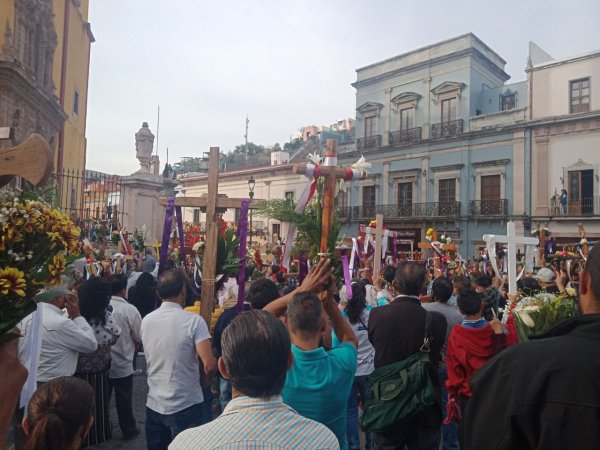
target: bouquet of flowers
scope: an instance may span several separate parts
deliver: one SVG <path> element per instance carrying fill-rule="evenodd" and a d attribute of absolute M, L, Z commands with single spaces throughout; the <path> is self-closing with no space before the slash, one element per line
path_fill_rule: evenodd
<path fill-rule="evenodd" d="M 33 298 L 45 283 L 55 285 L 61 283 L 61 276 L 65 271 L 68 255 L 79 255 L 79 230 L 68 217 L 53 209 L 48 204 L 38 201 L 15 198 L 0 200 L 0 342 L 18 337 L 10 331 L 16 324 L 36 309 L 36 304 Z"/>
<path fill-rule="evenodd" d="M 532 297 L 526 297 L 519 301 L 512 312 L 520 342 L 524 342 L 529 340 L 529 336 L 542 334 L 546 332 L 562 320 L 573 317 L 574 307 L 573 300 L 569 297 L 562 295 L 555 297 L 553 295 L 542 293 Z"/>
<path fill-rule="evenodd" d="M 130 242 L 132 241 L 133 246 L 134 250 L 143 251 L 145 248 L 145 242 L 147 233 L 146 226 L 142 225 L 141 227 L 135 229 L 133 233 L 130 238 Z"/>

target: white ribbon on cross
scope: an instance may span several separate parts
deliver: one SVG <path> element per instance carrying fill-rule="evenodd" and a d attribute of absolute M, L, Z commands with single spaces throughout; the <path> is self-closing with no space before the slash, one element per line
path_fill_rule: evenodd
<path fill-rule="evenodd" d="M 497 266 L 496 255 L 495 251 L 496 243 L 507 244 L 508 248 L 508 271 L 509 293 L 513 294 L 517 294 L 517 283 L 518 277 L 516 271 L 516 263 L 517 245 L 532 246 L 538 245 L 540 239 L 533 237 L 516 236 L 515 222 L 507 222 L 507 236 L 484 234 L 483 239 L 486 243 L 487 251 L 493 268 L 497 276 L 502 277 Z"/>

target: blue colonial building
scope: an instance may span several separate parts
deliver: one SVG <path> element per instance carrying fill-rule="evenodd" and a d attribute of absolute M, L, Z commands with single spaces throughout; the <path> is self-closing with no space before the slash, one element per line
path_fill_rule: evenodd
<path fill-rule="evenodd" d="M 356 88 L 356 142 L 339 146 L 339 160 L 344 165 L 352 164 L 362 153 L 373 166 L 367 179 L 346 185 L 338 197 L 339 213 L 345 223 L 343 233 L 356 236 L 359 224 L 369 222 L 378 213 L 383 213 L 386 228 L 397 231 L 404 240 L 413 242 L 413 246 L 424 240 L 426 228 L 432 227 L 453 237 L 463 257 L 475 256 L 483 245 L 482 236 L 487 233 L 504 234 L 507 219 L 515 220 L 521 233 L 530 213 L 529 176 L 529 134 L 525 125 L 527 114 L 527 82 L 505 84 L 510 77 L 504 70 L 506 62 L 475 35 L 470 33 L 371 64 L 357 70 Z M 398 248 L 408 251 L 408 244 L 404 243 Z"/>

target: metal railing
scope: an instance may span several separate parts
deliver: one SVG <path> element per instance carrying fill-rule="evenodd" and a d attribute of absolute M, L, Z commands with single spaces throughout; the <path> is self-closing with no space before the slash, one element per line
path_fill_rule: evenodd
<path fill-rule="evenodd" d="M 94 228 L 99 225 L 107 230 L 116 229 L 121 226 L 123 218 L 122 185 L 120 176 L 87 171 L 82 172 L 67 169 L 59 173 L 53 173 L 48 183 L 48 191 L 46 200 L 63 213 L 71 218 L 81 228 L 84 235 L 90 237 Z"/>
<path fill-rule="evenodd" d="M 587 216 L 600 215 L 600 196 L 592 196 L 588 197 L 584 197 L 578 200 L 569 200 L 565 203 L 561 203 L 559 197 L 552 197 L 549 202 L 549 214 L 555 216 Z"/>
<path fill-rule="evenodd" d="M 450 137 L 457 136 L 463 134 L 463 122 L 462 118 L 457 120 L 444 122 L 431 125 L 431 138 L 434 139 Z"/>
<path fill-rule="evenodd" d="M 497 199 L 495 200 L 474 200 L 470 201 L 470 215 L 477 216 L 508 215 L 508 199 Z"/>
<path fill-rule="evenodd" d="M 357 139 L 357 150 L 364 150 L 373 149 L 377 148 L 381 146 L 381 135 L 374 135 L 368 137 Z"/>
<path fill-rule="evenodd" d="M 411 143 L 420 141 L 422 137 L 422 131 L 421 127 L 412 128 L 393 132 L 389 133 L 389 145 L 395 145 Z"/>
<path fill-rule="evenodd" d="M 404 205 L 374 205 L 349 207 L 342 213 L 338 211 L 338 217 L 343 217 L 348 220 L 362 220 L 374 218 L 376 214 L 383 214 L 385 218 L 392 219 L 410 219 L 426 217 L 456 217 L 460 216 L 461 210 L 461 202 L 430 202 L 426 203 L 416 203 Z"/>

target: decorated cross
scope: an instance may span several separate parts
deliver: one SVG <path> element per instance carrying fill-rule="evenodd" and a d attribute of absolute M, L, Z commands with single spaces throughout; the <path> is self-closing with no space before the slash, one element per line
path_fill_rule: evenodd
<path fill-rule="evenodd" d="M 509 293 L 513 295 L 517 293 L 517 250 L 517 245 L 538 245 L 539 241 L 538 238 L 532 237 L 516 236 L 515 222 L 507 222 L 507 235 L 505 236 L 487 234 L 482 237 L 485 242 L 492 266 L 497 276 L 502 276 L 499 272 L 495 256 L 496 250 L 496 243 L 507 244 L 508 258 L 508 271 Z"/>
<path fill-rule="evenodd" d="M 245 199 L 237 198 L 230 198 L 218 194 L 219 158 L 219 147 L 210 147 L 208 178 L 208 195 L 199 197 L 176 197 L 174 206 L 187 207 L 206 208 L 206 247 L 204 255 L 201 292 L 201 314 L 208 325 L 210 322 L 215 294 L 214 290 L 216 278 L 217 249 L 219 230 L 219 224 L 217 220 L 217 209 L 240 208 Z M 256 208 L 263 204 L 259 201 L 252 201 L 247 208 Z M 168 198 L 160 198 L 160 205 L 168 205 Z M 240 248 L 240 258 L 245 257 L 246 248 Z M 243 290 L 243 285 L 238 288 Z"/>
<path fill-rule="evenodd" d="M 433 250 L 434 259 L 433 257 L 434 264 L 434 268 L 436 272 L 436 275 L 443 271 L 442 262 L 442 251 L 456 251 L 457 247 L 454 243 L 450 242 L 440 242 L 439 240 L 437 231 L 429 229 L 427 233 L 428 237 L 431 236 L 431 240 L 426 242 L 422 242 L 418 243 L 418 248 L 422 250 Z M 431 235 L 428 234 L 431 232 Z"/>
<path fill-rule="evenodd" d="M 293 172 L 297 174 L 303 174 L 312 179 L 324 178 L 323 202 L 320 249 L 320 256 L 327 259 L 329 237 L 333 223 L 335 194 L 337 181 L 339 179 L 347 181 L 362 179 L 366 178 L 366 173 L 359 168 L 349 167 L 338 167 L 336 154 L 337 144 L 336 140 L 328 139 L 324 161 L 322 164 L 315 165 L 311 164 L 297 164 L 293 166 Z"/>

